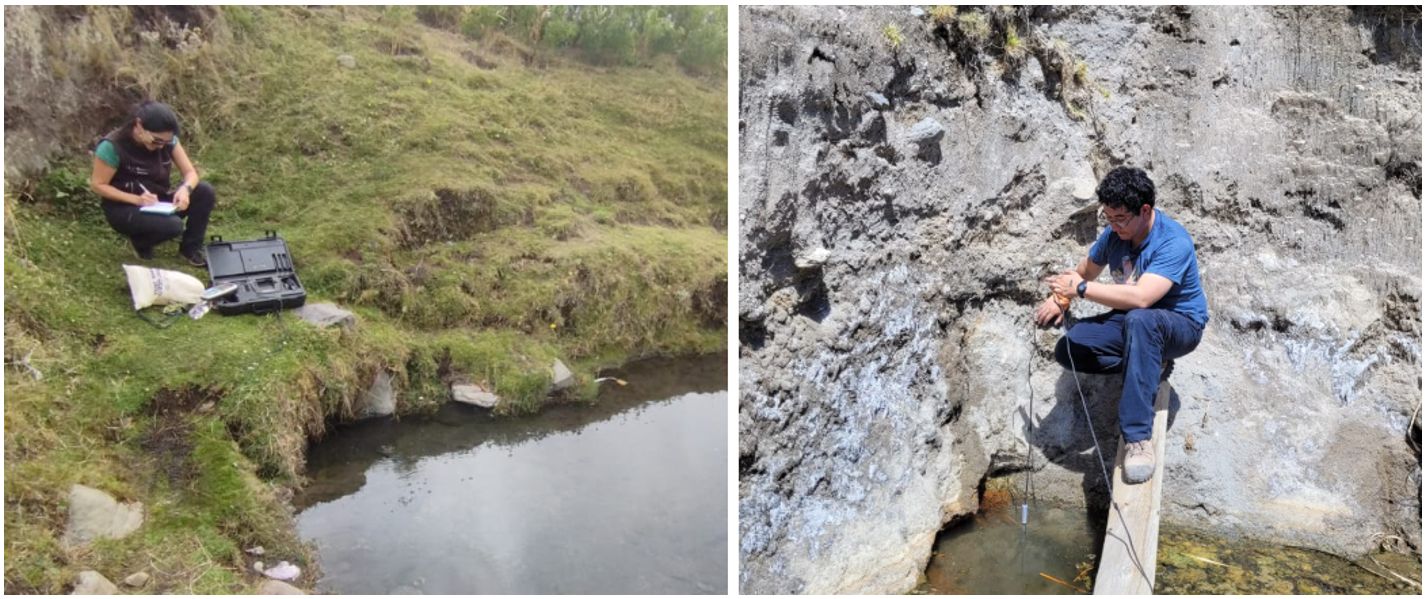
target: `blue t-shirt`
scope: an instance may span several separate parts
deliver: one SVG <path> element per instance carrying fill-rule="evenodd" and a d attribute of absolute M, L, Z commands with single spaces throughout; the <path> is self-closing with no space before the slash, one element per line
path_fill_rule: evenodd
<path fill-rule="evenodd" d="M 1152 228 L 1138 251 L 1132 247 L 1132 241 L 1121 239 L 1110 227 L 1106 227 L 1089 251 L 1089 260 L 1102 267 L 1108 265 L 1115 284 L 1136 284 L 1142 274 L 1151 273 L 1164 277 L 1174 283 L 1169 290 L 1152 308 L 1171 310 L 1183 314 L 1201 326 L 1208 322 L 1208 309 L 1205 295 L 1201 285 L 1195 247 L 1189 234 L 1184 227 L 1155 208 L 1155 220 Z"/>

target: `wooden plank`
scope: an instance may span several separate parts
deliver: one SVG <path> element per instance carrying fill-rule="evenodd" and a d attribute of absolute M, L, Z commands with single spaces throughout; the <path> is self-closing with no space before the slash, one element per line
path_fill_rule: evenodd
<path fill-rule="evenodd" d="M 1130 485 L 1123 482 L 1122 473 L 1126 447 L 1121 435 L 1112 476 L 1113 487 L 1111 500 L 1119 508 L 1109 510 L 1104 544 L 1093 590 L 1095 594 L 1152 594 L 1156 563 L 1162 482 L 1165 469 L 1164 459 L 1167 435 L 1168 408 L 1171 389 L 1167 382 L 1161 382 L 1155 397 L 1155 416 L 1152 434 L 1156 466 L 1152 477 L 1143 483 Z"/>

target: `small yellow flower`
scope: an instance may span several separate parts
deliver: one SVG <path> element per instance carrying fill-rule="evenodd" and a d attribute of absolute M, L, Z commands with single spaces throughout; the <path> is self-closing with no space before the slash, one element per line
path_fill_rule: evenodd
<path fill-rule="evenodd" d="M 553 330 L 557 328 L 557 324 L 555 323 L 551 323 L 549 328 Z"/>

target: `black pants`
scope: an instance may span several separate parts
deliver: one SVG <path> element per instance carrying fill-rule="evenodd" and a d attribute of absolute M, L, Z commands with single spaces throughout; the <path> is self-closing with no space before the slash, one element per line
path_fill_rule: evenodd
<path fill-rule="evenodd" d="M 211 185 L 201 181 L 190 193 L 190 200 L 187 210 L 168 215 L 141 212 L 137 205 L 105 200 L 101 202 L 107 221 L 114 230 L 129 237 L 136 249 L 146 250 L 175 237 L 182 235 L 180 250 L 187 252 L 202 246 L 206 236 L 206 231 L 215 201 L 215 193 Z M 161 201 L 172 201 L 172 195 L 161 197 Z"/>

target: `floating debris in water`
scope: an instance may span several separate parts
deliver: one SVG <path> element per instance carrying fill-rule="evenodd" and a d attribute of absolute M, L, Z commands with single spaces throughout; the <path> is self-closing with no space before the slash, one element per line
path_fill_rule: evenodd
<path fill-rule="evenodd" d="M 1224 567 L 1230 567 L 1229 565 L 1218 561 L 1207 558 L 1185 553 L 1185 556 L 1199 561 Z"/>
<path fill-rule="evenodd" d="M 610 381 L 614 382 L 620 386 L 626 386 L 627 382 L 621 379 L 613 377 L 602 377 L 595 379 L 595 383 L 609 382 Z"/>
<path fill-rule="evenodd" d="M 1077 592 L 1087 594 L 1088 591 L 1063 580 L 1048 574 L 1044 572 L 1040 572 L 1038 575 L 1047 580 L 1074 590 Z"/>

